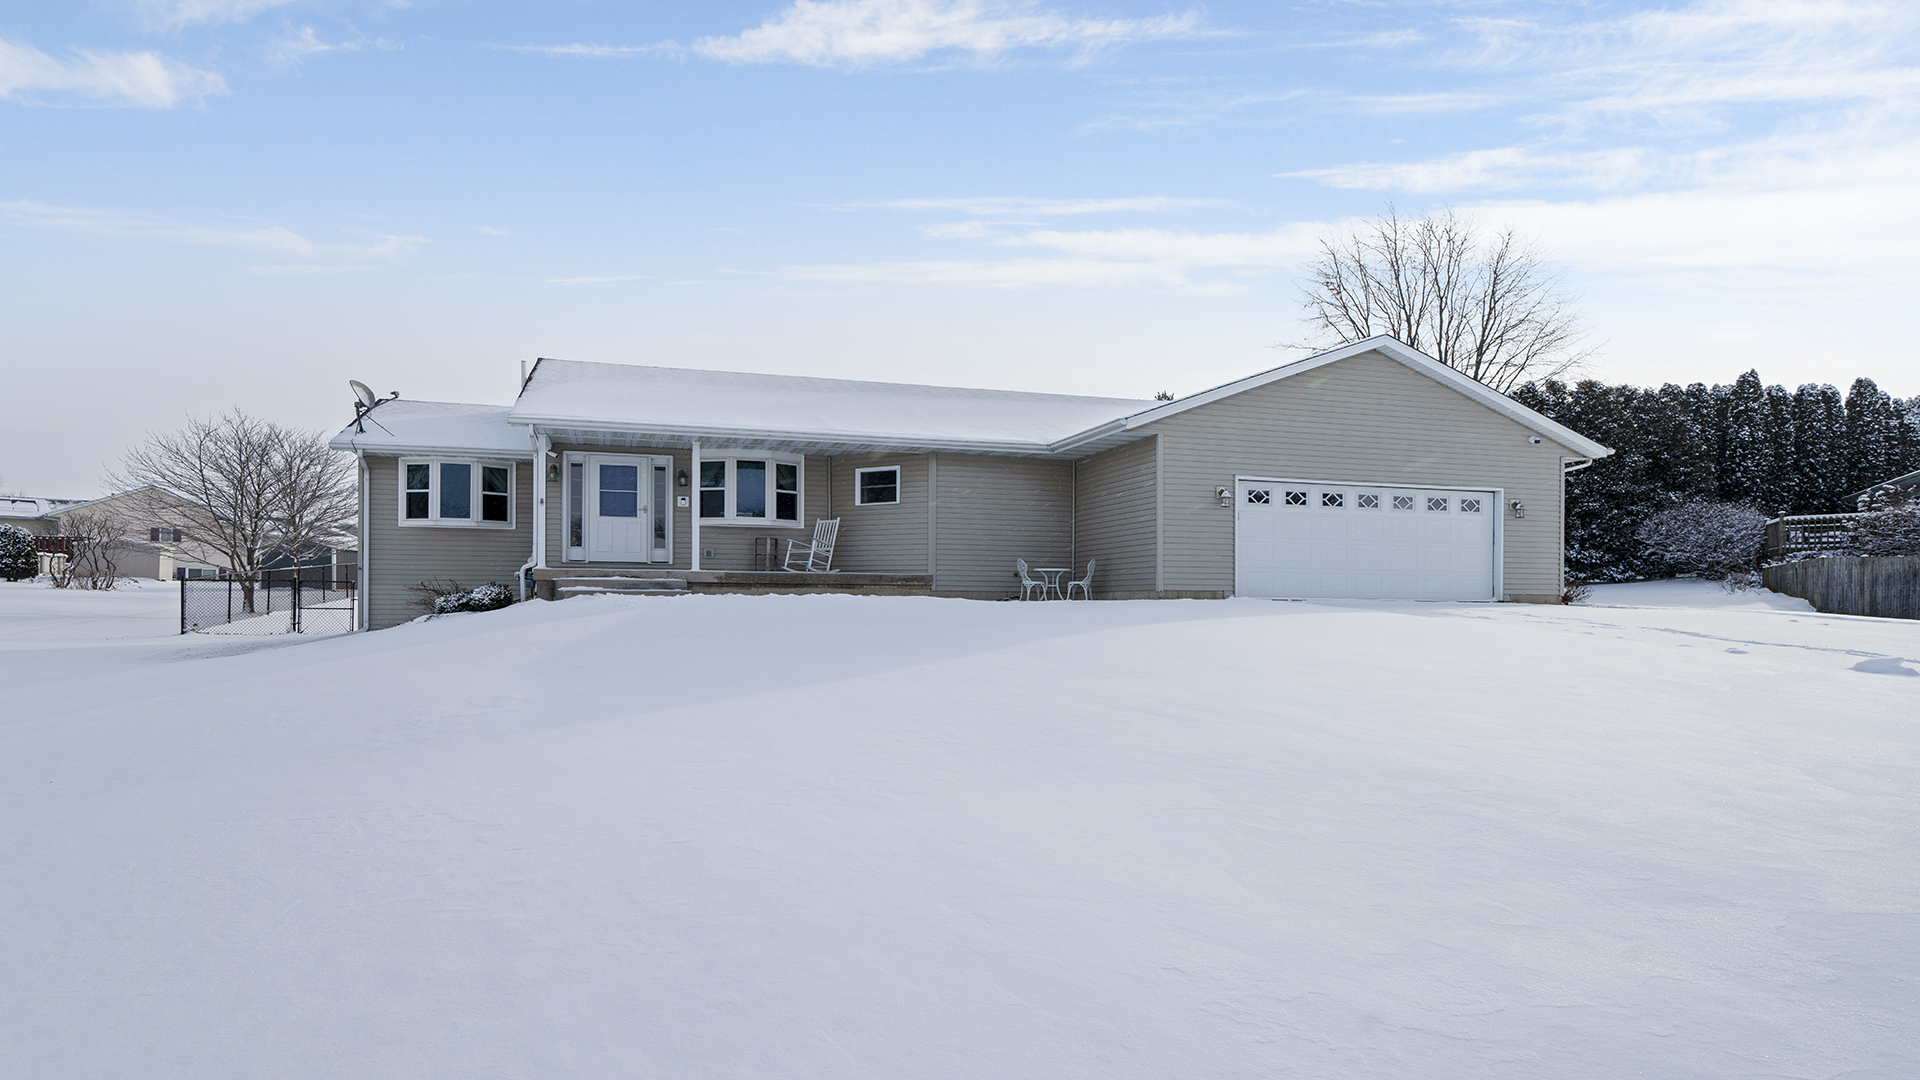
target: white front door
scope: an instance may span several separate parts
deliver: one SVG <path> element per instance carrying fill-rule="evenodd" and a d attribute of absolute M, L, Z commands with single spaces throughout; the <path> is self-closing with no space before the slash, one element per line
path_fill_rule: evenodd
<path fill-rule="evenodd" d="M 666 478 L 671 459 L 628 454 L 585 454 L 571 456 L 567 464 L 567 557 L 576 560 L 615 562 L 671 562 L 670 518 L 665 504 Z"/>
<path fill-rule="evenodd" d="M 1499 511 L 1498 491 L 1344 484 L 1303 481 L 1240 480 L 1236 484 L 1236 595 L 1253 597 L 1442 600 L 1495 600 L 1496 521 Z"/>

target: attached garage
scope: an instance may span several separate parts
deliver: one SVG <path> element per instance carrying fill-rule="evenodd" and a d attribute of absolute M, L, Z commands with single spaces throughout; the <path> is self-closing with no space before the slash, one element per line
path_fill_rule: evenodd
<path fill-rule="evenodd" d="M 1240 477 L 1235 488 L 1235 594 L 1246 597 L 1488 601 L 1500 599 L 1500 531 L 1502 492 L 1497 488 L 1441 488 Z"/>

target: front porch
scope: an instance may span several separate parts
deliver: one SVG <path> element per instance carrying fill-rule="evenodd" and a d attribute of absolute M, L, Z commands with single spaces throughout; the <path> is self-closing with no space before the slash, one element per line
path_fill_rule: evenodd
<path fill-rule="evenodd" d="M 841 572 L 823 573 L 694 570 L 593 565 L 533 569 L 533 593 L 543 599 L 563 599 L 569 596 L 607 594 L 630 595 L 670 595 L 691 593 L 768 594 L 800 594 L 833 593 L 900 596 L 932 594 L 932 575 Z"/>

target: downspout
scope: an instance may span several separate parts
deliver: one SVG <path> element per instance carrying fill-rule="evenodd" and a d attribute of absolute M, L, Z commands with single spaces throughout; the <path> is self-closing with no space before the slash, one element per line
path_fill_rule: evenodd
<path fill-rule="evenodd" d="M 357 614 L 358 630 L 366 631 L 370 623 L 369 605 L 370 601 L 368 568 L 370 556 L 370 471 L 365 461 L 364 454 L 356 447 L 355 451 L 359 485 L 360 507 L 358 536 L 359 554 L 356 576 L 360 602 Z"/>
<path fill-rule="evenodd" d="M 692 492 L 690 520 L 691 549 L 689 571 L 697 572 L 701 570 L 700 503 L 701 463 L 700 442 L 696 439 L 691 442 L 691 454 Z"/>

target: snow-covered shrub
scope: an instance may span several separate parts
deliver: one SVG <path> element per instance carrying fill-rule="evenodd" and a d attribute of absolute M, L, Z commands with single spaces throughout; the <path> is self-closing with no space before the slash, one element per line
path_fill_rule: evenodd
<path fill-rule="evenodd" d="M 0 524 L 0 577 L 8 581 L 15 581 L 35 577 L 38 572 L 38 555 L 31 535 L 24 530 L 10 524 Z"/>
<path fill-rule="evenodd" d="M 416 603 L 432 614 L 489 611 L 505 607 L 514 602 L 513 590 L 499 584 L 487 583 L 470 589 L 451 579 L 437 578 L 420 582 L 408 588 L 418 596 Z"/>
<path fill-rule="evenodd" d="M 1562 603 L 1568 605 L 1583 604 L 1591 597 L 1592 585 L 1585 582 L 1569 579 L 1563 583 Z"/>
<path fill-rule="evenodd" d="M 1754 566 L 1764 540 L 1767 517 L 1749 504 L 1706 499 L 1695 499 L 1672 505 L 1649 516 L 1636 533 L 1638 541 L 1680 573 L 1694 573 L 1716 579 Z"/>
<path fill-rule="evenodd" d="M 1860 501 L 1862 516 L 1851 520 L 1848 529 L 1848 554 L 1867 556 L 1899 556 L 1920 554 L 1920 501 L 1909 492 L 1890 485 L 1880 485 Z"/>

